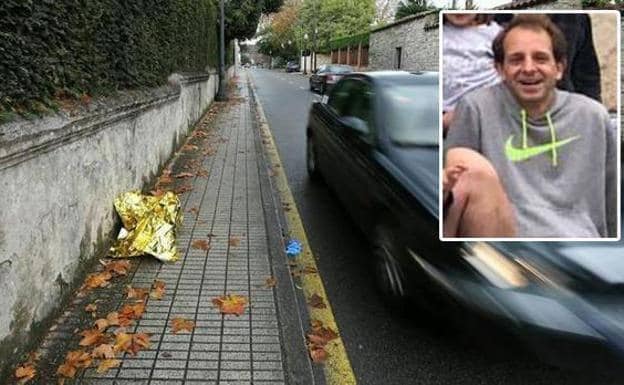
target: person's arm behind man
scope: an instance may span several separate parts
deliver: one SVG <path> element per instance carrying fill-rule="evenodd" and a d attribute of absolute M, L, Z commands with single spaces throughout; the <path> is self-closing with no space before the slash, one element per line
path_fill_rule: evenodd
<path fill-rule="evenodd" d="M 571 67 L 571 79 L 575 92 L 581 93 L 594 99 L 601 102 L 601 80 L 600 69 L 593 41 L 591 21 L 588 15 L 584 14 L 577 14 L 576 21 L 579 34 L 578 39 L 576 53 L 574 57 L 569 59 Z"/>

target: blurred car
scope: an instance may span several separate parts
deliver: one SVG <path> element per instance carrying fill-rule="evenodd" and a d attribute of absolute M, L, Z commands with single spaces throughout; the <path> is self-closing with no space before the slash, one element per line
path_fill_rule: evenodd
<path fill-rule="evenodd" d="M 299 64 L 297 62 L 293 61 L 289 61 L 286 65 L 286 69 L 285 69 L 287 73 L 290 72 L 299 72 L 300 68 Z"/>
<path fill-rule="evenodd" d="M 353 72 L 353 68 L 347 65 L 328 64 L 330 65 L 321 65 L 317 71 L 313 72 L 309 79 L 309 86 L 311 91 L 317 91 L 322 94 L 324 94 L 330 90 L 345 74 Z"/>
<path fill-rule="evenodd" d="M 438 74 L 393 71 L 347 74 L 329 94 L 326 102 L 313 103 L 307 127 L 306 164 L 311 180 L 326 182 L 370 241 L 372 250 L 374 275 L 379 290 L 394 308 L 413 307 L 415 302 L 423 309 L 444 315 L 447 308 L 461 309 L 456 318 L 463 320 L 465 314 L 473 314 L 514 333 L 548 362 L 566 365 L 566 359 L 578 357 L 582 346 L 598 363 L 624 359 L 624 243 L 568 242 L 440 242 L 438 235 Z"/>

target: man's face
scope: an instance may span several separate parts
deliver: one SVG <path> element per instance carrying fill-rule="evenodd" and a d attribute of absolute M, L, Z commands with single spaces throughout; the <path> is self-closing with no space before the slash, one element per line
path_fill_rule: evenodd
<path fill-rule="evenodd" d="M 524 107 L 536 107 L 540 110 L 546 110 L 553 100 L 556 83 L 561 78 L 565 64 L 555 61 L 551 39 L 546 31 L 529 29 L 521 27 L 516 27 L 509 31 L 503 42 L 504 52 L 504 59 L 502 65 L 498 62 L 496 66 L 499 73 L 520 104 Z"/>

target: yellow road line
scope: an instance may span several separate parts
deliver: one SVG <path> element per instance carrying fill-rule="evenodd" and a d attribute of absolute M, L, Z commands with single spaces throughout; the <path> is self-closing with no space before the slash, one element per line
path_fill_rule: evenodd
<path fill-rule="evenodd" d="M 285 216 L 290 236 L 299 240 L 302 245 L 302 253 L 296 258 L 301 267 L 311 267 L 318 271 L 297 207 L 289 187 L 282 163 L 265 115 L 259 100 L 252 81 L 250 80 L 252 91 L 255 97 L 257 109 L 260 116 L 260 125 L 264 146 L 266 150 L 274 172 L 274 179 L 283 205 L 291 209 L 285 212 Z M 356 380 L 341 337 L 330 342 L 325 348 L 328 354 L 328 358 L 324 365 L 325 378 L 328 385 L 356 385 Z M 306 300 L 315 294 L 321 297 L 326 305 L 324 309 L 315 308 L 306 303 L 311 319 L 321 321 L 323 325 L 334 330 L 340 335 L 335 319 L 320 276 L 316 273 L 301 274 L 302 287 Z"/>

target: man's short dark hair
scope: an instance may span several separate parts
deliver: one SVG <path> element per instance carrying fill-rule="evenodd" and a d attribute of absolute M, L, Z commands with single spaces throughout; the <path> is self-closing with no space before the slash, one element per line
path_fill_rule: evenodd
<path fill-rule="evenodd" d="M 515 28 L 523 28 L 538 31 L 544 30 L 549 35 L 551 40 L 554 59 L 559 63 L 566 63 L 567 44 L 564 36 L 560 29 L 555 25 L 547 15 L 541 14 L 518 14 L 509 22 L 494 40 L 492 44 L 494 55 L 494 59 L 495 63 L 503 64 L 505 55 L 503 43 L 508 33 Z"/>

